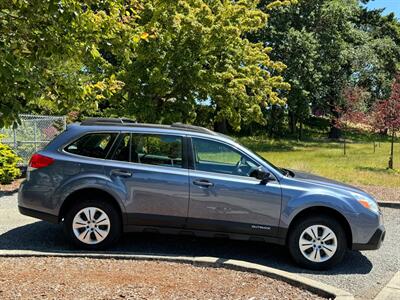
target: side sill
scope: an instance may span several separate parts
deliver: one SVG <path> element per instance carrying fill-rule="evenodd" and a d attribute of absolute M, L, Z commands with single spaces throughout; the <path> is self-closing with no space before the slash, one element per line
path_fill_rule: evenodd
<path fill-rule="evenodd" d="M 285 245 L 285 239 L 277 237 L 264 236 L 233 233 L 200 230 L 196 230 L 184 228 L 158 227 L 152 226 L 126 225 L 124 227 L 124 232 L 142 232 L 149 233 L 166 234 L 175 235 L 192 236 L 210 238 L 223 238 L 235 240 L 244 240 L 264 242 L 269 243 L 281 245 Z"/>

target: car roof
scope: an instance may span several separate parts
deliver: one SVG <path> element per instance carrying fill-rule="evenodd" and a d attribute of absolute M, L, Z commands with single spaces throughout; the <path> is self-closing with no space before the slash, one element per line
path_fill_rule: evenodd
<path fill-rule="evenodd" d="M 121 118 L 89 118 L 82 121 L 79 125 L 82 126 L 99 126 L 103 129 L 106 127 L 116 128 L 115 127 L 142 128 L 169 130 L 185 132 L 198 133 L 229 138 L 230 137 L 224 136 L 224 135 L 203 127 L 186 124 L 180 123 L 174 123 L 170 125 L 158 124 L 138 123 L 134 120 Z"/>

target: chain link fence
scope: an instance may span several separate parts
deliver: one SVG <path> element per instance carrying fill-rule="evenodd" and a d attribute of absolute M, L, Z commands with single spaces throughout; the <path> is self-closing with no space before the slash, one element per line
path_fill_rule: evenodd
<path fill-rule="evenodd" d="M 20 116 L 21 124 L 15 129 L 10 128 L 8 129 L 0 129 L 0 134 L 6 136 L 2 139 L 2 143 L 7 144 L 22 158 L 24 166 L 27 164 L 32 154 L 40 150 L 48 144 L 53 138 L 66 129 L 66 116 L 47 116 L 37 115 L 21 114 Z"/>

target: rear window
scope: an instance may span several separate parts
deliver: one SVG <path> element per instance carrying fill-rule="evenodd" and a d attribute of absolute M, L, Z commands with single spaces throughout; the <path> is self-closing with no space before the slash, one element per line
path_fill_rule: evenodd
<path fill-rule="evenodd" d="M 71 153 L 84 156 L 96 158 L 100 158 L 105 159 L 118 133 L 92 133 L 83 136 L 66 147 L 64 151 Z"/>

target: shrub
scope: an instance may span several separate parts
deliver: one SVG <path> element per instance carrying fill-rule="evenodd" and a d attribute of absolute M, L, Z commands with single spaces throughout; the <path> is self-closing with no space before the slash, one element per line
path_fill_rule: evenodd
<path fill-rule="evenodd" d="M 12 150 L 10 147 L 0 142 L 0 184 L 8 184 L 10 183 L 19 176 L 21 175 L 20 169 L 16 166 L 21 160 Z M 0 141 L 4 137 L 0 135 Z"/>

